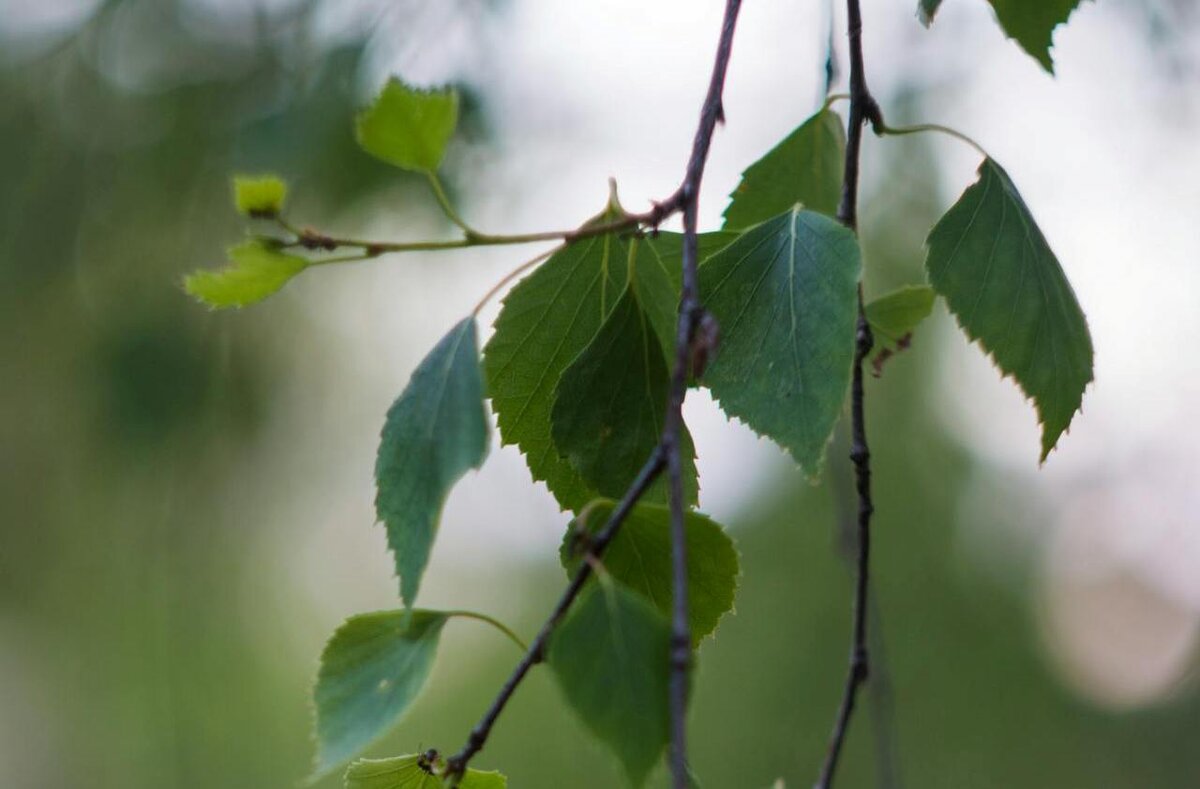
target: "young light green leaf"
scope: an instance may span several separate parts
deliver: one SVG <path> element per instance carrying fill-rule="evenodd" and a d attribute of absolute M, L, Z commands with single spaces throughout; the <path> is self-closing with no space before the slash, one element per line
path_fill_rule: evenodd
<path fill-rule="evenodd" d="M 665 616 L 670 617 L 673 594 L 670 513 L 666 507 L 640 503 L 628 515 L 617 536 L 604 552 L 601 562 L 609 575 L 648 600 Z M 732 541 L 719 524 L 699 513 L 686 513 L 687 535 L 689 621 L 694 647 L 715 630 L 721 617 L 733 609 L 739 571 L 739 558 Z M 591 502 L 582 515 L 584 522 L 574 521 L 563 542 L 559 557 L 570 574 L 580 563 L 581 539 L 602 529 L 612 512 L 614 504 L 610 499 Z"/>
<path fill-rule="evenodd" d="M 702 380 L 725 411 L 785 448 L 809 475 L 815 475 L 847 393 L 853 356 L 857 308 L 856 286 L 860 270 L 859 248 L 854 234 L 827 216 L 796 208 L 751 229 L 710 259 L 699 271 L 702 304 L 718 319 L 722 341 Z"/>
<path fill-rule="evenodd" d="M 941 4 L 942 0 L 919 0 L 918 11 L 918 16 L 922 24 L 927 27 L 931 25 L 936 14 Z"/>
<path fill-rule="evenodd" d="M 640 787 L 660 755 L 669 738 L 668 669 L 670 630 L 667 620 L 643 598 L 612 579 L 601 578 L 577 600 L 571 612 L 556 631 L 549 648 L 548 662 L 568 702 L 585 724 L 618 757 L 632 786 Z"/>
<path fill-rule="evenodd" d="M 276 292 L 293 277 L 305 269 L 310 263 L 305 258 L 281 252 L 277 244 L 265 239 L 254 239 L 230 248 L 227 253 L 229 265 L 219 270 L 198 270 L 185 277 L 184 288 L 190 295 L 214 309 L 246 306 L 260 301 Z"/>
<path fill-rule="evenodd" d="M 661 438 L 671 376 L 660 342 L 641 307 L 636 286 L 627 286 L 596 335 L 563 373 L 556 388 L 551 416 L 551 434 L 559 453 L 568 460 L 592 490 L 602 496 L 621 497 Z M 697 501 L 698 487 L 694 447 L 686 427 L 680 436 L 685 500 L 692 505 Z M 666 483 L 660 479 L 645 495 L 645 500 L 667 503 Z"/>
<path fill-rule="evenodd" d="M 726 229 L 746 228 L 776 216 L 798 203 L 809 209 L 831 216 L 835 214 L 839 203 L 843 176 L 845 140 L 843 121 L 837 113 L 825 107 L 808 119 L 745 171 L 739 185 L 731 195 L 731 202 L 724 212 Z"/>
<path fill-rule="evenodd" d="M 874 346 L 873 366 L 876 376 L 880 374 L 884 363 L 892 356 L 908 347 L 913 333 L 918 325 L 931 314 L 936 295 L 932 288 L 925 286 L 906 286 L 869 302 L 864 308 L 875 341 Z"/>
<path fill-rule="evenodd" d="M 1047 72 L 1054 73 L 1054 67 L 1050 51 L 1053 44 L 1053 34 L 1056 27 L 1066 22 L 1074 10 L 1081 4 L 1082 0 L 989 0 L 994 8 L 998 19 L 1007 36 L 1014 39 L 1026 52 L 1037 60 Z"/>
<path fill-rule="evenodd" d="M 356 126 L 357 138 L 360 146 L 373 156 L 403 169 L 431 173 L 438 169 L 448 142 L 457 125 L 458 93 L 452 89 L 423 90 L 412 87 L 394 76 L 389 80 L 376 100 L 358 116 Z"/>
<path fill-rule="evenodd" d="M 944 299 L 968 336 L 979 343 L 1005 375 L 1011 375 L 1035 405 L 1043 429 L 1041 458 L 1043 462 L 1081 406 L 1083 392 L 1093 377 L 1093 348 L 1086 320 L 1062 268 L 1006 172 L 989 158 L 979 167 L 979 179 L 938 222 L 929 235 L 926 268 L 932 286 Z"/>
<path fill-rule="evenodd" d="M 476 328 L 474 317 L 462 320 L 435 347 L 415 370 L 409 384 L 388 411 L 376 462 L 376 509 L 378 518 L 385 524 L 405 605 L 413 605 L 434 540 L 440 515 L 449 490 L 469 469 L 481 467 L 488 450 L 488 422 L 484 404 L 484 388 L 477 351 Z"/>
<path fill-rule="evenodd" d="M 423 754 L 415 754 L 383 759 L 361 759 L 354 762 L 345 773 L 345 789 L 441 789 L 446 784 L 436 773 L 444 763 L 439 757 L 437 765 L 431 765 Z M 507 789 L 507 779 L 497 772 L 468 769 L 459 782 L 458 789 Z"/>
<path fill-rule="evenodd" d="M 314 690 L 318 750 L 314 777 L 323 775 L 360 752 L 393 726 L 410 706 L 426 681 L 432 667 L 440 635 L 447 618 L 445 614 L 424 610 L 398 610 L 369 613 L 351 617 L 336 631 L 323 652 L 316 686 Z"/>
<path fill-rule="evenodd" d="M 282 210 L 287 191 L 287 184 L 280 178 L 272 174 L 262 176 L 235 176 L 232 181 L 235 206 L 239 213 L 254 218 L 275 218 Z"/>

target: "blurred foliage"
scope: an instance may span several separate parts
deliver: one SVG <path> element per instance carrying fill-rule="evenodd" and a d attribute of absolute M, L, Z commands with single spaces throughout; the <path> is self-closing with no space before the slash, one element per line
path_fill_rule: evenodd
<path fill-rule="evenodd" d="M 212 263 L 240 225 L 229 205 L 229 172 L 279 171 L 293 184 L 299 212 L 327 217 L 398 177 L 356 150 L 351 128 L 363 40 L 320 53 L 305 39 L 307 2 L 225 28 L 180 0 L 104 2 L 81 29 L 46 49 L 0 67 L 0 495 L 0 784 L 17 787 L 282 787 L 295 785 L 311 764 L 307 694 L 317 654 L 290 652 L 286 622 L 243 620 L 247 597 L 263 594 L 255 524 L 223 518 L 227 502 L 254 496 L 255 445 L 286 381 L 275 351 L 311 339 L 286 300 L 241 316 L 213 316 L 191 304 L 177 286 L 181 272 Z M 901 786 L 948 789 L 1026 786 L 1072 789 L 1194 786 L 1200 779 L 1200 703 L 1193 692 L 1157 709 L 1121 716 L 1099 712 L 1076 699 L 1051 676 L 1037 642 L 1026 590 L 965 571 L 953 548 L 960 496 L 976 460 L 944 434 L 930 404 L 935 359 L 922 327 L 913 350 L 894 360 L 869 395 L 878 462 L 877 580 L 887 660 L 879 669 L 873 711 L 894 707 L 894 718 L 856 720 L 843 783 L 848 787 L 877 785 L 873 750 L 898 755 Z M 794 473 L 735 527 L 744 571 L 736 612 L 701 650 L 692 745 L 698 775 L 709 788 L 768 786 L 780 774 L 793 786 L 808 786 L 825 744 L 845 665 L 850 575 L 837 556 L 839 475 L 814 488 Z M 548 672 L 539 669 L 514 700 L 477 766 L 503 768 L 518 789 L 615 786 L 618 772 L 563 704 Z M 868 289 L 877 294 L 918 279 L 923 236 L 937 216 L 936 171 L 921 147 L 905 141 L 866 204 Z M 408 719 L 373 755 L 457 747 L 514 662 L 504 643 L 471 665 L 449 631 L 440 670 Z M 531 633 L 563 580 L 550 545 L 543 564 L 513 575 L 527 588 L 528 612 L 519 629 Z M 477 100 L 463 106 L 472 127 L 487 133 Z"/>

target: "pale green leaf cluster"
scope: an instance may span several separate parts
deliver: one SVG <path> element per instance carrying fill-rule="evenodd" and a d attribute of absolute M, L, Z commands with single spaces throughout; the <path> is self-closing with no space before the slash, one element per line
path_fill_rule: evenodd
<path fill-rule="evenodd" d="M 672 553 L 669 509 L 659 505 L 641 504 L 635 506 L 604 553 L 601 562 L 606 572 L 614 579 L 643 597 L 666 617 L 672 613 Z M 698 512 L 688 512 L 685 517 L 687 538 L 689 623 L 694 646 L 714 632 L 721 617 L 732 610 L 740 571 L 738 555 L 732 540 L 717 522 Z M 589 505 L 567 532 L 561 550 L 564 567 L 571 573 L 578 567 L 588 537 L 603 528 L 614 508 L 613 501 L 596 501 Z"/>
<path fill-rule="evenodd" d="M 440 341 L 415 370 L 406 388 L 389 410 L 382 433 L 375 469 L 377 487 L 376 512 L 386 529 L 405 605 L 413 605 L 433 544 L 442 508 L 452 486 L 470 469 L 481 467 L 488 450 L 488 420 L 484 403 L 484 385 L 480 369 L 474 317 L 461 321 Z"/>
<path fill-rule="evenodd" d="M 227 251 L 228 265 L 220 270 L 200 270 L 187 275 L 184 280 L 184 289 L 195 298 L 214 309 L 242 307 L 259 302 L 280 289 L 291 279 L 311 264 L 305 258 L 283 252 L 276 242 L 264 239 L 253 239 L 231 248 Z"/>
<path fill-rule="evenodd" d="M 447 618 L 445 614 L 422 610 L 395 610 L 358 615 L 350 618 L 337 630 L 324 649 L 314 693 L 316 713 L 317 753 L 314 776 L 323 775 L 359 753 L 394 725 L 410 707 L 427 679 L 432 667 L 440 635 Z"/>
<path fill-rule="evenodd" d="M 437 765 L 429 765 L 422 754 L 414 754 L 383 759 L 360 759 L 351 764 L 345 775 L 345 789 L 441 789 L 446 785 L 436 772 Z M 499 773 L 468 769 L 459 782 L 458 789 L 507 789 L 507 779 Z"/>
<path fill-rule="evenodd" d="M 934 227 L 928 239 L 927 274 L 934 289 L 942 296 L 968 336 L 979 343 L 1006 375 L 1011 375 L 1036 407 L 1042 427 L 1042 457 L 1044 461 L 1081 406 L 1082 394 L 1093 377 L 1093 348 L 1086 320 L 1074 293 L 1058 261 L 1006 171 L 989 158 L 980 165 L 979 178 Z"/>
<path fill-rule="evenodd" d="M 721 326 L 721 344 L 702 380 L 725 411 L 785 448 L 810 476 L 819 471 L 824 451 L 848 391 L 854 348 L 860 256 L 856 235 L 827 216 L 796 207 L 745 232 L 739 239 L 710 258 L 700 269 L 701 300 Z"/>
<path fill-rule="evenodd" d="M 386 84 L 373 103 L 358 116 L 356 125 L 357 141 L 363 149 L 379 159 L 406 170 L 431 173 L 438 169 L 449 141 L 457 125 L 458 107 L 458 93 L 452 89 L 422 90 L 408 85 L 394 76 Z"/>
<path fill-rule="evenodd" d="M 252 218 L 273 218 L 281 213 L 287 193 L 287 185 L 280 177 L 272 175 L 261 176 L 235 176 L 232 180 L 235 207 L 239 213 Z"/>

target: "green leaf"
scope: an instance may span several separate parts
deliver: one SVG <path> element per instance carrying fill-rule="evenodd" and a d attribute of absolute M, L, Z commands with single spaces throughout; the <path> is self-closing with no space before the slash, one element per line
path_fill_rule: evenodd
<path fill-rule="evenodd" d="M 458 108 L 458 95 L 453 89 L 422 90 L 412 87 L 394 76 L 387 83 L 372 105 L 358 115 L 356 129 L 359 145 L 370 154 L 386 162 L 407 170 L 432 173 L 437 170 L 448 142 L 456 127 Z"/>
<path fill-rule="evenodd" d="M 441 768 L 442 761 L 439 757 L 437 767 L 430 766 L 425 756 L 417 754 L 383 759 L 363 759 L 355 761 L 348 769 L 345 775 L 345 789 L 440 789 L 446 784 L 432 770 Z M 469 769 L 458 784 L 459 789 L 507 789 L 507 779 L 498 772 L 487 772 Z"/>
<path fill-rule="evenodd" d="M 1083 392 L 1093 377 L 1093 347 L 1084 315 L 1059 263 L 1007 173 L 989 158 L 979 167 L 979 178 L 933 228 L 928 239 L 927 273 L 934 288 L 944 299 L 968 336 L 983 346 L 1004 374 L 1013 376 L 1025 394 L 1034 401 L 1043 429 L 1041 460 L 1045 460 L 1081 405 Z"/>
<path fill-rule="evenodd" d="M 869 302 L 864 308 L 875 342 L 873 363 L 875 374 L 879 375 L 887 359 L 908 347 L 913 333 L 918 325 L 931 314 L 936 295 L 932 288 L 925 286 L 906 286 Z"/>
<path fill-rule="evenodd" d="M 219 270 L 198 270 L 185 277 L 184 288 L 191 295 L 213 309 L 241 307 L 261 301 L 277 291 L 293 277 L 305 269 L 311 263 L 305 258 L 284 253 L 279 249 L 278 244 L 264 239 L 254 239 L 231 248 L 227 252 L 229 266 Z"/>
<path fill-rule="evenodd" d="M 383 429 L 376 464 L 377 495 L 376 508 L 378 518 L 385 524 L 405 604 L 412 606 L 434 541 L 440 515 L 450 489 L 469 469 L 481 467 L 488 450 L 488 422 L 484 404 L 484 389 L 477 352 L 476 325 L 474 317 L 459 322 L 431 351 L 414 372 L 408 386 L 390 408 Z"/>
<path fill-rule="evenodd" d="M 504 444 L 516 444 L 525 455 L 534 480 L 544 481 L 563 509 L 575 511 L 597 495 L 595 490 L 559 451 L 553 440 L 551 416 L 558 382 L 569 365 L 588 347 L 626 288 L 631 271 L 636 282 L 638 299 L 665 354 L 671 346 L 679 295 L 678 274 L 673 275 L 679 247 L 665 233 L 654 239 L 611 234 L 583 239 L 558 251 L 508 293 L 495 324 L 495 332 L 483 351 L 488 390 Z M 592 221 L 611 222 L 616 213 L 612 208 Z"/>
<path fill-rule="evenodd" d="M 287 191 L 287 185 L 282 179 L 272 174 L 262 176 L 235 176 L 232 181 L 235 205 L 238 212 L 253 218 L 272 218 L 278 216 L 283 207 Z"/>
<path fill-rule="evenodd" d="M 731 202 L 724 212 L 726 229 L 746 228 L 776 216 L 798 203 L 809 209 L 832 216 L 836 213 L 840 199 L 844 165 L 845 133 L 842 118 L 836 113 L 825 107 L 808 119 L 744 172 L 740 184 L 731 195 Z"/>
<path fill-rule="evenodd" d="M 932 23 L 935 16 L 941 4 L 942 0 L 919 0 L 918 11 L 918 15 L 921 22 L 924 26 L 929 27 Z"/>
<path fill-rule="evenodd" d="M 560 454 L 566 458 L 596 494 L 616 498 L 622 496 L 660 440 L 671 377 L 660 341 L 641 307 L 636 289 L 628 285 L 593 339 L 562 374 L 555 392 L 551 416 L 553 440 Z M 686 426 L 680 436 L 685 500 L 690 504 L 697 502 L 698 488 L 694 446 Z M 644 495 L 647 501 L 668 501 L 665 480 L 660 480 Z"/>
<path fill-rule="evenodd" d="M 672 578 L 672 550 L 669 508 L 639 503 L 628 515 L 617 536 L 604 552 L 601 562 L 609 575 L 648 600 L 667 618 L 672 614 L 673 583 Z M 733 609 L 739 571 L 738 554 L 731 539 L 718 524 L 706 516 L 689 511 L 686 515 L 687 536 L 689 622 L 694 646 L 714 632 L 721 617 Z M 580 561 L 580 534 L 594 534 L 604 527 L 616 503 L 606 500 L 599 500 L 589 505 L 583 514 L 584 522 L 574 521 L 565 538 L 559 554 L 564 566 L 572 575 Z"/>
<path fill-rule="evenodd" d="M 369 613 L 351 617 L 336 631 L 323 652 L 316 686 L 314 691 L 318 750 L 314 776 L 320 776 L 359 753 L 393 726 L 410 706 L 429 676 L 441 631 L 447 619 L 445 614 L 423 610 L 397 610 Z"/>
<path fill-rule="evenodd" d="M 702 303 L 718 319 L 722 341 L 703 379 L 725 412 L 784 447 L 810 476 L 816 474 L 835 421 L 841 412 L 850 379 L 857 315 L 856 285 L 860 271 L 859 247 L 855 235 L 832 219 L 798 207 L 753 228 L 711 258 L 699 271 Z"/>
<path fill-rule="evenodd" d="M 670 630 L 667 620 L 642 597 L 610 579 L 602 578 L 585 591 L 556 631 L 549 648 L 548 662 L 567 700 L 586 726 L 620 758 L 631 785 L 641 787 L 669 738 L 668 669 Z"/>
<path fill-rule="evenodd" d="M 1040 63 L 1047 72 L 1054 73 L 1054 67 L 1050 52 L 1053 42 L 1053 32 L 1057 26 L 1066 22 L 1073 11 L 1081 4 L 1082 0 L 989 0 L 994 8 L 998 19 L 1008 37 L 1015 39 L 1020 46 Z"/>

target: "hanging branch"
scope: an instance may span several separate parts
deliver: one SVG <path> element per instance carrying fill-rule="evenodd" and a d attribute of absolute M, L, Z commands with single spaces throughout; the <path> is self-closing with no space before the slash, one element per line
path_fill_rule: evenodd
<path fill-rule="evenodd" d="M 671 761 L 674 789 L 689 789 L 686 750 L 687 675 L 691 659 L 687 601 L 684 504 L 682 489 L 680 438 L 683 406 L 692 356 L 711 350 L 715 342 L 715 326 L 700 304 L 697 271 L 697 210 L 700 185 L 715 126 L 724 119 L 722 96 L 741 0 L 727 0 L 722 29 L 710 82 L 683 182 L 669 198 L 656 204 L 649 214 L 625 225 L 647 224 L 654 226 L 682 211 L 684 228 L 681 296 L 670 394 L 661 440 L 599 533 L 590 542 L 588 555 L 599 559 L 635 505 L 663 471 L 667 471 L 672 527 L 674 604 L 672 622 L 670 702 L 672 726 Z M 591 576 L 593 562 L 583 561 L 538 634 L 478 724 L 472 730 L 463 749 L 447 760 L 444 776 L 453 786 L 464 774 L 471 758 L 483 748 L 495 723 L 529 670 L 544 659 L 549 638 Z"/>
<path fill-rule="evenodd" d="M 722 97 L 736 23 L 742 0 L 728 0 L 713 71 L 681 192 L 684 233 L 682 249 L 682 282 L 673 374 L 661 446 L 666 451 L 672 546 L 673 599 L 669 695 L 671 723 L 670 765 L 675 789 L 687 789 L 691 784 L 687 765 L 686 722 L 689 671 L 692 658 L 688 606 L 685 506 L 682 482 L 680 435 L 683 422 L 682 407 L 686 395 L 691 358 L 706 358 L 715 343 L 715 327 L 713 319 L 705 313 L 699 299 L 697 248 L 697 214 L 700 186 L 715 125 L 724 120 Z M 702 323 L 708 330 L 696 333 Z"/>
<path fill-rule="evenodd" d="M 847 677 L 828 752 L 815 789 L 830 789 L 854 709 L 858 691 L 869 675 L 869 656 L 867 636 L 869 592 L 870 521 L 872 513 L 870 454 L 867 441 L 864 413 L 864 365 L 874 344 L 872 333 L 864 311 L 863 289 L 860 282 L 858 294 L 858 316 L 851 396 L 851 445 L 850 458 L 854 466 L 858 499 L 856 575 L 853 609 L 852 642 Z M 850 104 L 842 195 L 837 219 L 857 233 L 857 208 L 860 148 L 865 125 L 869 122 L 878 129 L 883 126 L 880 111 L 867 86 L 863 64 L 861 11 L 859 0 L 847 0 L 848 35 L 850 58 Z"/>

